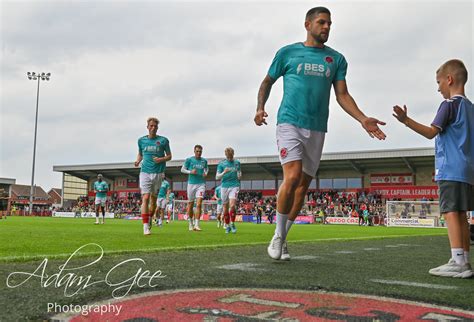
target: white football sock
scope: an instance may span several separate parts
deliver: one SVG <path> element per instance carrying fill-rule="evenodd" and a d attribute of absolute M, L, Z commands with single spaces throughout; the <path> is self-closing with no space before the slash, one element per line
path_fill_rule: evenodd
<path fill-rule="evenodd" d="M 294 221 L 288 219 L 286 225 L 286 232 L 285 238 L 286 240 L 286 236 L 288 235 L 289 229 L 290 231 L 292 224 L 293 226 Z"/>
<path fill-rule="evenodd" d="M 275 234 L 278 235 L 284 239 L 285 239 L 286 235 L 286 227 L 288 219 L 288 215 L 286 214 L 280 214 L 277 210 L 276 217 L 276 225 Z"/>

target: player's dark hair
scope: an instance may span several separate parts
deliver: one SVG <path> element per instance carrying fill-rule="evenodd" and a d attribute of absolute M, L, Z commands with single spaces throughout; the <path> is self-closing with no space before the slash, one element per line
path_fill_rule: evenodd
<path fill-rule="evenodd" d="M 197 148 L 200 148 L 202 151 L 203 147 L 202 146 L 198 144 L 199 145 L 195 145 L 194 148 L 195 151 Z"/>
<path fill-rule="evenodd" d="M 308 21 L 312 20 L 315 16 L 321 13 L 325 13 L 331 15 L 330 10 L 325 7 L 314 7 L 307 12 L 306 17 L 305 19 Z"/>
<path fill-rule="evenodd" d="M 437 71 L 437 73 L 450 74 L 456 81 L 457 82 L 464 84 L 463 85 L 467 83 L 468 77 L 468 73 L 466 68 L 464 64 L 461 60 L 457 59 L 453 59 L 444 63 Z"/>

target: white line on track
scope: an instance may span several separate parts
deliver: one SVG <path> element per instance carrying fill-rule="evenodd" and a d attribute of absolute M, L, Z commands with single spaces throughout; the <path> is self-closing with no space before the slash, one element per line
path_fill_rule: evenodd
<path fill-rule="evenodd" d="M 434 284 L 422 283 L 412 282 L 402 281 L 392 280 L 374 279 L 369 280 L 376 283 L 395 285 L 409 286 L 426 288 L 439 289 L 450 289 L 448 290 L 454 289 L 458 289 L 458 287 L 456 286 L 444 285 Z"/>
<path fill-rule="evenodd" d="M 312 260 L 321 258 L 321 256 L 301 255 L 303 256 L 297 256 L 291 257 L 292 259 L 297 260 Z"/>
<path fill-rule="evenodd" d="M 217 268 L 222 269 L 232 270 L 251 271 L 266 271 L 266 270 L 262 268 L 258 268 L 259 265 L 254 263 L 240 263 L 236 264 L 233 264 L 225 265 L 217 267 Z"/>

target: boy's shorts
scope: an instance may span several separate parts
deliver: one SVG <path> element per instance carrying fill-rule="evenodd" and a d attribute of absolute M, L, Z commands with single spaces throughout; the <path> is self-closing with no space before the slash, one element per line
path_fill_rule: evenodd
<path fill-rule="evenodd" d="M 462 182 L 450 181 L 438 181 L 438 184 L 440 192 L 439 204 L 441 213 L 454 212 L 461 212 L 474 210 L 474 186 L 467 183 Z"/>
<path fill-rule="evenodd" d="M 320 163 L 325 136 L 325 132 L 314 131 L 297 127 L 290 124 L 277 124 L 276 136 L 280 162 L 283 165 L 288 162 L 302 160 L 302 171 L 310 176 L 315 177 Z"/>

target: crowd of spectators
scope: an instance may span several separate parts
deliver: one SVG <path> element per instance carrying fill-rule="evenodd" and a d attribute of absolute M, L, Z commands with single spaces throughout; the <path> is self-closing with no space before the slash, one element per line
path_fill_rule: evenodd
<path fill-rule="evenodd" d="M 322 216 L 357 217 L 363 209 L 368 209 L 371 216 L 383 216 L 385 213 L 385 205 L 380 195 L 374 193 L 356 192 L 343 192 L 330 190 L 332 191 L 316 191 L 308 192 L 306 200 L 300 215 Z M 253 215 L 262 214 L 268 216 L 274 216 L 276 207 L 276 196 L 263 196 L 261 191 L 241 191 L 239 193 L 237 209 L 239 214 L 244 215 Z M 140 192 L 131 192 L 118 194 L 114 192 L 107 198 L 106 207 L 106 211 L 121 214 L 140 214 L 141 200 Z M 58 209 L 58 211 L 87 212 L 95 212 L 94 196 L 84 196 L 79 198 L 71 207 Z M 210 200 L 213 196 L 213 191 L 207 191 L 204 200 Z M 185 198 L 182 194 L 176 193 L 178 200 Z"/>

